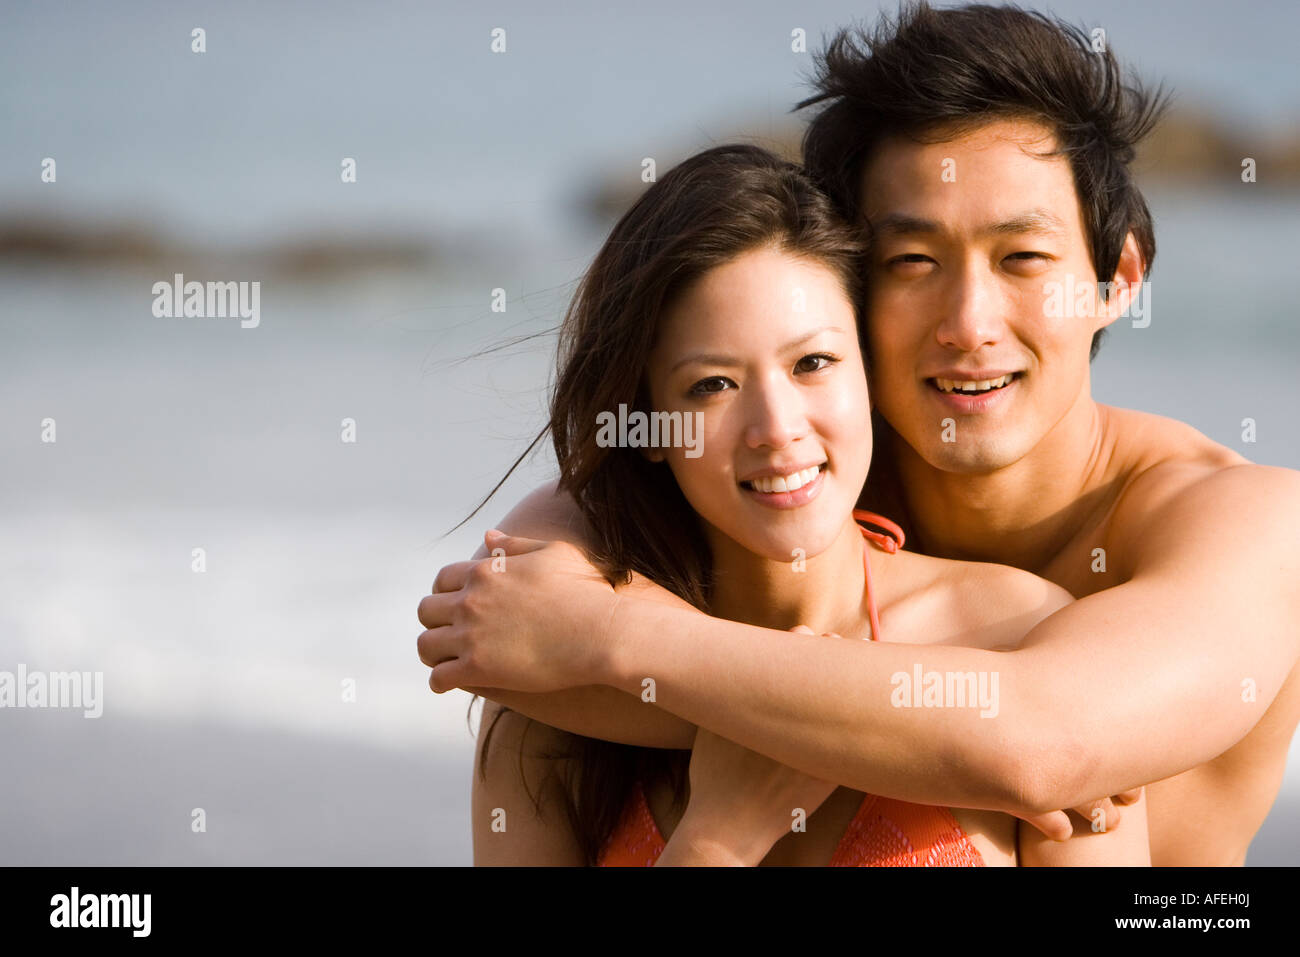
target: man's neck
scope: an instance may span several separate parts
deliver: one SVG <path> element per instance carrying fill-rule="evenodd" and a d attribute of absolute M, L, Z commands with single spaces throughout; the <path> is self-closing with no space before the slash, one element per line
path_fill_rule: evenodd
<path fill-rule="evenodd" d="M 930 465 L 891 429 L 893 451 L 914 549 L 936 557 L 1007 564 L 1040 573 L 1089 520 L 1112 503 L 1120 491 L 1106 411 L 1085 394 L 1071 411 L 1027 454 L 1011 465 L 983 475 L 943 471 Z"/>

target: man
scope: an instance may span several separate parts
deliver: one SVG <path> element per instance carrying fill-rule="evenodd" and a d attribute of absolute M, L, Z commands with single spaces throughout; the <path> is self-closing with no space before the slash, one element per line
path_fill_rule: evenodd
<path fill-rule="evenodd" d="M 696 725 L 810 775 L 867 792 L 924 803 L 990 808 L 1029 817 L 1145 785 L 1155 865 L 1239 865 L 1276 795 L 1300 709 L 1300 640 L 1291 624 L 1300 614 L 1300 474 L 1256 465 L 1176 421 L 1099 405 L 1091 399 L 1089 369 L 1103 330 L 1138 300 L 1155 250 L 1150 218 L 1128 170 L 1135 145 L 1159 114 L 1158 99 L 1125 82 L 1111 53 L 1071 28 L 1012 8 L 973 7 L 936 11 L 921 5 L 869 36 L 840 33 L 820 62 L 819 95 L 800 105 L 825 104 L 805 135 L 805 165 L 872 238 L 866 311 L 873 398 L 884 421 L 865 506 L 902 520 L 912 547 L 931 555 L 1014 565 L 1058 583 L 1079 599 L 1033 628 L 1016 651 L 823 641 L 708 618 L 649 585 L 613 591 L 571 545 L 488 538 L 508 555 L 509 574 L 493 574 L 483 561 L 447 566 L 420 607 L 420 652 L 435 692 L 461 686 L 564 730 L 644 745 L 689 748 Z M 996 720 L 972 721 L 954 709 L 897 708 L 891 678 L 921 673 L 998 673 L 1001 701 Z M 502 525 L 514 534 L 584 543 L 577 511 L 566 495 L 548 487 L 526 498 Z M 654 678 L 655 706 L 639 699 L 645 677 Z"/>

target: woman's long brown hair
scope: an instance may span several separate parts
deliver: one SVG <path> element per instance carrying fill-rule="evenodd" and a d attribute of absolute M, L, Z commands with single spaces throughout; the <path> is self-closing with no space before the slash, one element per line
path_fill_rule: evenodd
<path fill-rule="evenodd" d="M 856 235 L 799 167 L 759 147 L 739 144 L 715 147 L 690 157 L 653 184 L 618 222 L 578 286 L 560 330 L 556 377 L 548 426 L 560 471 L 559 488 L 573 496 L 592 534 L 588 555 L 612 584 L 627 583 L 636 571 L 704 611 L 709 609 L 711 559 L 697 515 L 682 494 L 667 464 L 647 461 L 638 449 L 599 447 L 597 414 L 627 408 L 651 413 L 645 375 L 662 316 L 693 281 L 746 252 L 768 246 L 826 266 L 836 274 L 857 311 L 861 309 L 862 248 Z M 669 781 L 679 807 L 686 806 L 690 752 L 637 747 L 570 734 L 570 750 L 556 757 L 564 809 L 588 864 L 593 866 L 618 822 L 634 782 Z M 484 761 L 496 720 L 509 709 L 501 709 L 484 737 L 478 764 L 485 778 Z"/>

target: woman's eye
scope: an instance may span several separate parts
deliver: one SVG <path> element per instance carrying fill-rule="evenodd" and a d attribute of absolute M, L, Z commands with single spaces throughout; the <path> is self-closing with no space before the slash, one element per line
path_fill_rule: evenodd
<path fill-rule="evenodd" d="M 718 376 L 704 379 L 694 384 L 688 392 L 692 395 L 704 395 L 715 394 L 719 392 L 724 391 L 726 386 L 731 381 L 723 377 Z"/>
<path fill-rule="evenodd" d="M 795 371 L 814 372 L 823 370 L 832 364 L 839 361 L 839 357 L 828 354 L 813 354 L 803 357 L 796 365 Z M 807 365 L 810 361 L 824 363 L 824 365 L 817 365 L 811 367 Z"/>

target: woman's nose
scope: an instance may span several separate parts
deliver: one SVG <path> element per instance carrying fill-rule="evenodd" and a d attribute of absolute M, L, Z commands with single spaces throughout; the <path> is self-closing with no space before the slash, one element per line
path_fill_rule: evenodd
<path fill-rule="evenodd" d="M 808 429 L 806 409 L 797 389 L 776 384 L 769 384 L 764 387 L 752 390 L 749 403 L 746 410 L 747 420 L 745 436 L 747 444 L 754 449 L 763 446 L 782 448 L 804 435 Z"/>

